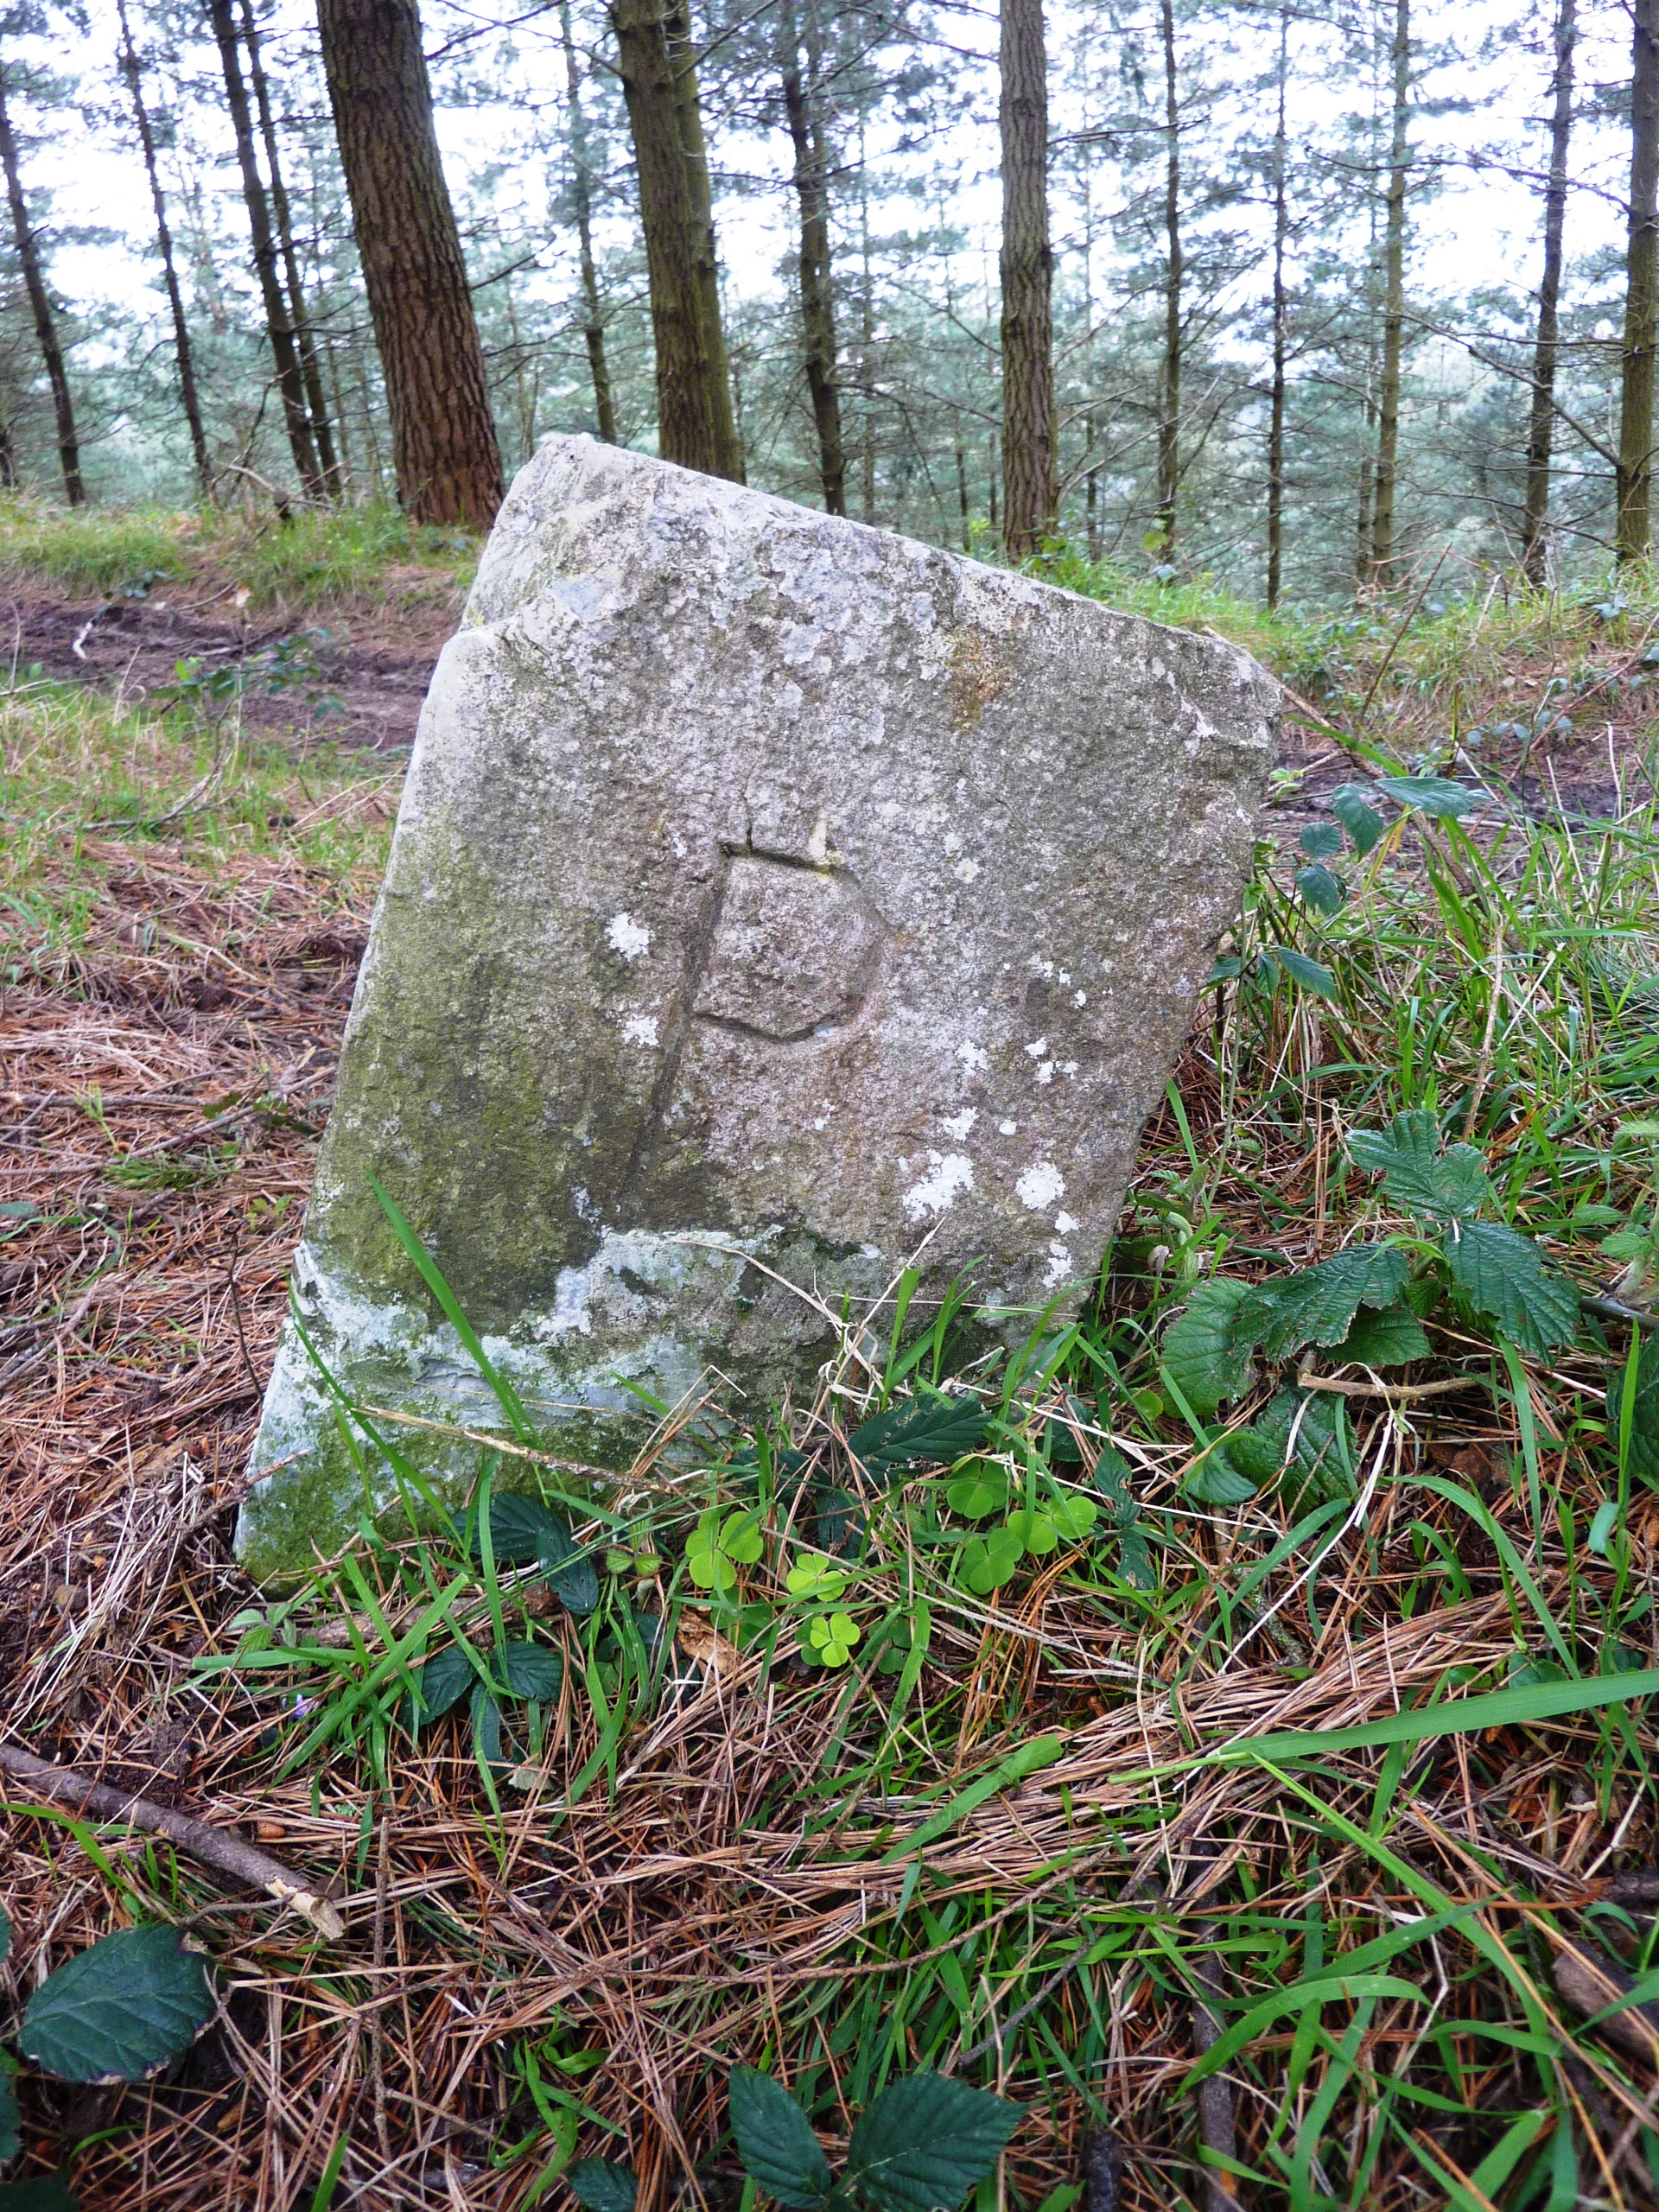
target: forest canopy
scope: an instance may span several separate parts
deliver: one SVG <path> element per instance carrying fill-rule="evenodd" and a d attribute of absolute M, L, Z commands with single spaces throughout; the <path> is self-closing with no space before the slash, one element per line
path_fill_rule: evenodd
<path fill-rule="evenodd" d="M 1446 588 L 1517 562 L 1538 582 L 1644 552 L 1651 418 L 1659 78 L 1650 8 L 1502 0 L 1471 10 L 1434 0 L 1112 0 L 1093 6 L 938 0 L 99 0 L 87 10 L 30 3 L 6 12 L 0 134 L 10 213 L 0 240 L 0 476 L 54 500 L 402 501 L 414 519 L 487 525 L 504 480 L 549 431 L 583 429 L 937 541 L 1018 558 L 1046 543 L 1153 573 L 1211 573 L 1241 594 L 1317 605 L 1440 564 Z"/>

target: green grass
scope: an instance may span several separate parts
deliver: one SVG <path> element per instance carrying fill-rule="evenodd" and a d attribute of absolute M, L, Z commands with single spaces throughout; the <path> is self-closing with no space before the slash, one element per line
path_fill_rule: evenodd
<path fill-rule="evenodd" d="M 204 574 L 247 589 L 254 607 L 308 608 L 417 588 L 462 591 L 470 582 L 479 551 L 479 541 L 466 531 L 411 524 L 394 508 L 298 509 L 284 522 L 270 512 L 251 518 L 207 510 L 143 512 L 103 507 L 65 510 L 16 497 L 0 503 L 0 569 L 45 579 L 78 594 L 157 593 Z"/>
<path fill-rule="evenodd" d="M 514 2141 L 525 2160 L 616 2152 L 642 2082 L 671 2060 L 714 2156 L 728 2062 L 773 2068 L 829 2131 L 900 2073 L 939 2065 L 1019 2099 L 1032 2114 L 1010 2187 L 1029 2206 L 1062 2185 L 1084 2126 L 1116 2126 L 1169 2204 L 1199 2201 L 1192 2130 L 1194 2005 L 1217 2016 L 1251 2199 L 1260 2206 L 1573 2203 L 1600 2185 L 1585 2098 L 1630 2117 L 1633 2155 L 1659 2168 L 1659 2134 L 1643 2120 L 1647 2076 L 1552 1992 L 1553 1938 L 1618 1948 L 1619 1916 L 1582 1914 L 1583 1849 L 1553 1882 L 1548 1860 L 1585 1822 L 1640 1861 L 1659 1836 L 1648 1704 L 1656 1657 L 1649 1549 L 1659 1528 L 1659 1406 L 1639 1392 L 1625 1439 L 1606 1408 L 1627 1371 L 1628 1328 L 1592 1304 L 1564 1342 L 1528 1349 L 1463 1290 L 1434 1234 L 1346 1150 L 1410 1109 L 1478 1154 L 1491 1181 L 1484 1211 L 1594 1299 L 1611 1286 L 1601 1238 L 1653 1215 L 1653 1144 L 1620 1135 L 1659 1084 L 1659 835 L 1647 810 L 1593 834 L 1535 828 L 1479 837 L 1403 814 L 1366 858 L 1338 861 L 1349 895 L 1330 918 L 1307 914 L 1276 855 L 1264 863 L 1198 1046 L 1150 1139 L 1101 1291 L 1074 1329 L 1027 1363 L 950 1384 L 981 1402 L 988 1432 L 973 1451 L 872 1481 L 869 1446 L 838 1441 L 823 1408 L 739 1449 L 716 1436 L 619 1515 L 550 1476 L 544 1495 L 599 1573 L 592 1607 L 524 1610 L 539 1570 L 434 1538 L 409 1470 L 414 1522 L 366 1543 L 288 1618 L 354 1618 L 361 1648 L 328 1652 L 291 1630 L 208 1670 L 238 1677 L 280 1732 L 277 1769 L 391 1796 L 438 1772 L 476 1808 L 478 1841 L 554 1895 L 668 1821 L 687 1751 L 673 1736 L 669 1635 L 696 1607 L 759 1664 L 737 1732 L 766 1715 L 770 1758 L 733 1751 L 746 1837 L 794 1839 L 720 1884 L 722 1943 L 778 1978 L 773 1995 L 663 1978 L 632 2046 L 595 1989 L 563 2000 L 560 2031 L 512 2044 L 524 2079 L 602 2041 L 611 2063 L 582 2084 L 588 2121 L 552 2105 Z M 1210 1411 L 1184 1410 L 1168 1331 L 1201 1285 L 1285 1279 L 1317 1256 L 1384 1241 L 1402 1254 L 1430 1333 L 1423 1356 L 1370 1376 L 1336 1344 L 1265 1357 Z M 529 1842 L 510 1818 L 513 1790 L 467 1729 L 410 1735 L 400 1719 L 423 1658 L 468 1622 L 498 1644 L 524 1637 L 563 1654 L 563 1703 L 506 1708 L 509 1753 L 543 1815 Z M 1334 1402 L 1316 1456 L 1286 1448 L 1229 1497 L 1207 1485 L 1219 1449 L 1307 1365 L 1363 1394 L 1308 1398 L 1303 1433 Z M 767 1931 L 791 1882 L 829 1863 L 866 1902 L 856 1931 L 817 1955 Z M 953 1370 L 931 1336 L 901 1349 L 861 1395 L 865 1414 Z M 1254 967 L 1254 947 L 1291 944 L 1331 973 L 1329 996 Z M 1451 1608 L 1466 1629 L 1425 1662 L 1400 1657 Z M 1305 1704 L 1275 1731 L 1271 1704 L 1230 1703 L 1235 1679 Z M 864 1529 L 843 1556 L 836 1491 L 861 1491 Z M 1659 1948 L 1652 1920 L 1625 1916 L 1638 1979 Z M 838 1664 L 811 1668 L 811 1623 L 836 1618 Z M 524 1438 L 522 1409 L 503 1405 L 503 1439 Z M 480 1457 L 480 1513 L 500 1463 Z"/>
<path fill-rule="evenodd" d="M 1027 2122 L 976 2211 L 1071 2212 L 1084 2132 L 1112 2127 L 1146 2203 L 1203 2203 L 1193 2092 L 1206 2070 L 1229 2079 L 1244 2190 L 1257 2208 L 1568 2208 L 1645 2200 L 1659 2167 L 1649 2064 L 1585 2021 L 1560 1972 L 1561 1944 L 1578 1944 L 1649 1993 L 1659 1929 L 1649 1911 L 1597 1899 L 1593 1878 L 1656 1857 L 1653 1557 L 1659 1534 L 1659 1379 L 1641 1361 L 1659 1147 L 1659 825 L 1645 802 L 1600 827 L 1437 819 L 1377 798 L 1378 840 L 1324 855 L 1341 901 L 1321 913 L 1296 880 L 1309 855 L 1268 846 L 1175 1085 L 1148 1131 L 1113 1253 L 1077 1324 L 1022 1362 L 960 1374 L 947 1332 L 903 1332 L 877 1376 L 845 1364 L 839 1395 L 744 1434 L 700 1430 L 602 1503 L 550 1463 L 537 1476 L 558 1539 L 551 1576 L 491 1503 L 507 1465 L 559 1445 L 506 1402 L 463 1530 L 442 1530 L 407 1467 L 408 1503 L 298 1594 L 232 1611 L 194 1675 L 238 1738 L 237 1800 L 350 1824 L 351 1932 L 325 1986 L 372 1989 L 387 1956 L 375 1895 L 408 1900 L 397 1958 L 413 2097 L 463 2078 L 486 2159 L 533 2194 L 577 2155 L 677 2158 L 659 2099 L 715 2199 L 737 2202 L 724 2083 L 740 2061 L 778 2072 L 829 2137 L 898 2076 L 931 2065 L 1020 2101 Z M 1347 622 L 1276 624 L 1190 585 L 1154 588 L 1146 610 L 1242 636 L 1275 659 L 1357 750 L 1456 770 L 1458 734 L 1567 673 L 1641 727 L 1649 594 L 1611 613 L 1538 594 L 1439 609 L 1367 608 Z M 107 871 L 79 826 L 108 812 L 156 817 L 213 769 L 213 742 L 44 688 L 3 703 L 5 898 L 53 947 L 71 948 Z M 1171 1331 L 1229 1284 L 1284 1287 L 1339 1253 L 1381 1245 L 1395 1254 L 1427 1344 L 1399 1366 L 1344 1358 L 1344 1340 L 1235 1332 L 1233 1380 L 1198 1398 Z M 238 753 L 203 814 L 125 845 L 315 873 L 318 898 L 379 856 L 385 828 L 331 812 L 357 770 Z M 1452 1249 L 1479 1221 L 1580 1294 L 1576 1321 L 1554 1329 L 1473 1290 Z M 1403 1113 L 1426 1114 L 1463 1184 L 1459 1223 L 1427 1214 L 1365 1145 Z M 905 1459 L 860 1425 L 944 1389 L 977 1406 L 983 1434 Z M 460 1631 L 503 1738 L 472 1697 L 417 1728 L 408 1700 Z M 293 1925 L 271 1931 L 295 2018 L 326 2023 L 317 1956 Z M 527 1643 L 559 1688 L 531 1698 L 502 1654 Z M 315 2140 L 375 2127 L 367 2088 Z M 396 1433 L 359 1407 L 355 1423 L 396 1460 Z M 1193 2037 L 1200 2005 L 1222 2033 L 1201 2067 Z M 156 1910 L 191 1907 L 156 1875 Z"/>

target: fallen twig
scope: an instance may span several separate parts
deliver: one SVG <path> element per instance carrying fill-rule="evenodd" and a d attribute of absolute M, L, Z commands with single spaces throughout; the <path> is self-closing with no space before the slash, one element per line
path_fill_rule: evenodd
<path fill-rule="evenodd" d="M 305 1917 L 329 1941 L 339 1941 L 345 1934 L 344 1923 L 334 1904 L 314 1891 L 291 1869 L 231 1832 L 203 1823 L 145 1799 L 100 1783 L 9 1743 L 0 1742 L 0 1771 L 26 1782 L 46 1796 L 107 1821 L 118 1821 L 166 1837 L 182 1851 L 244 1887 L 263 1891 Z"/>
<path fill-rule="evenodd" d="M 1319 1376 L 1306 1370 L 1299 1371 L 1296 1382 L 1300 1389 L 1336 1393 L 1351 1397 L 1381 1399 L 1391 1402 L 1405 1402 L 1483 1386 L 1484 1378 L 1475 1376 L 1465 1376 L 1422 1383 L 1390 1385 L 1376 1382 L 1362 1382 Z"/>

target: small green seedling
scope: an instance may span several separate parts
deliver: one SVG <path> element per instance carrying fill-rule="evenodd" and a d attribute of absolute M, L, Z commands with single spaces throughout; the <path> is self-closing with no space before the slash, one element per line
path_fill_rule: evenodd
<path fill-rule="evenodd" d="M 735 1510 L 722 1517 L 717 1506 L 702 1515 L 686 1548 L 686 1568 L 699 1589 L 726 1592 L 735 1587 L 738 1567 L 756 1564 L 763 1555 L 764 1545 L 758 1517 L 753 1511 Z"/>

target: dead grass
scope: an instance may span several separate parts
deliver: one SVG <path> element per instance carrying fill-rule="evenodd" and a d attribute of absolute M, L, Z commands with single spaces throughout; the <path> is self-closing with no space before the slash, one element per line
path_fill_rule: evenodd
<path fill-rule="evenodd" d="M 1235 2018 L 1281 1986 L 1427 1915 L 1446 1924 L 1393 1969 L 1413 1983 L 1265 2020 L 1229 2074 L 1254 2202 L 1408 2208 L 1506 2202 L 1504 2180 L 1467 2180 L 1540 2091 L 1526 2038 L 1539 2045 L 1587 2203 L 1650 2205 L 1654 2064 L 1585 2031 L 1552 1963 L 1659 1853 L 1646 1708 L 1449 1736 L 1400 1758 L 1367 1748 L 1300 1764 L 1236 1761 L 1245 1737 L 1369 1723 L 1458 1682 L 1499 1682 L 1541 1635 L 1497 1543 L 1429 1479 L 1464 1487 L 1525 1562 L 1542 1615 L 1595 1638 L 1618 1570 L 1582 1547 L 1608 1473 L 1598 1421 L 1609 1359 L 1592 1340 L 1509 1382 L 1490 1344 L 1437 1328 L 1437 1369 L 1469 1377 L 1466 1395 L 1350 1406 L 1374 1502 L 1311 1577 L 1282 1500 L 1207 1510 L 1185 1496 L 1195 1441 L 1144 1394 L 1182 1267 L 1256 1273 L 1337 1249 L 1372 1202 L 1344 1166 L 1342 1136 L 1389 1091 L 1388 1021 L 1414 974 L 1438 976 L 1448 1002 L 1491 966 L 1457 967 L 1415 862 L 1373 969 L 1338 1007 L 1302 999 L 1195 1039 L 1145 1147 L 1121 1266 L 1094 1329 L 1108 1413 L 1159 1539 L 1160 1587 L 1141 1597 L 1065 1548 L 987 1600 L 972 1602 L 892 1529 L 883 1560 L 933 1600 L 934 1638 L 911 1712 L 884 1728 L 887 1684 L 728 1654 L 626 1732 L 607 1774 L 582 1630 L 526 1589 L 507 1596 L 568 1662 L 547 1751 L 493 1802 L 459 1729 L 400 1743 L 384 1783 L 362 1742 L 283 1779 L 296 1699 L 325 1694 L 309 1674 L 203 1675 L 196 1662 L 236 1652 L 251 1593 L 229 1558 L 229 1535 L 371 899 L 391 785 L 270 759 L 237 770 L 214 817 L 163 836 L 85 836 L 115 784 L 149 796 L 189 784 L 196 752 L 162 733 L 48 720 L 14 706 L 8 755 L 36 797 L 14 830 L 0 1187 L 5 1461 L 0 1492 L 0 1685 L 4 1727 L 41 1751 L 251 1834 L 333 1891 L 347 1932 L 334 1946 L 154 1844 L 14 1802 L 0 1885 L 16 1936 L 0 1990 L 13 1997 L 99 1932 L 152 1913 L 191 1927 L 214 1955 L 224 2005 L 214 2028 L 159 2082 L 84 2090 L 22 2078 L 32 2164 L 70 2156 L 81 2203 L 99 2212 L 264 2212 L 307 2204 L 342 2136 L 339 2204 L 510 2211 L 537 2201 L 571 2147 L 632 2158 L 648 2212 L 681 2200 L 736 2206 L 741 2178 L 723 2139 L 726 2069 L 743 2059 L 779 2070 L 842 2133 L 886 2063 L 954 2067 L 1028 2105 L 1001 2179 L 984 2199 L 1068 2212 L 1084 2128 L 1107 2118 L 1126 2154 L 1122 2204 L 1141 2212 L 1205 2202 L 1185 2082 L 1205 2003 Z M 1476 1075 L 1493 1146 L 1527 1141 L 1535 997 L 1514 954 L 1497 1020 L 1480 996 L 1441 1048 L 1441 1103 Z M 1522 1205 L 1554 1175 L 1565 1217 L 1621 1108 L 1598 1090 Z M 408 1602 L 404 1553 L 363 1556 L 363 1586 L 306 1614 L 315 1629 Z M 912 1842 L 971 1780 L 1051 1729 L 1062 1738 L 1051 1762 Z M 1651 1587 L 1659 1505 L 1636 1495 L 1627 1580 Z M 1071 1386 L 1049 1394 L 1089 1469 L 1101 1441 Z M 1560 1234 L 1554 1249 L 1600 1287 L 1593 1243 Z M 1552 1512 L 1535 1525 L 1522 1471 L 1535 1452 Z M 774 1545 L 748 1588 L 774 1596 L 784 1560 Z M 828 1455 L 828 1428 L 804 1421 L 797 1440 Z"/>

